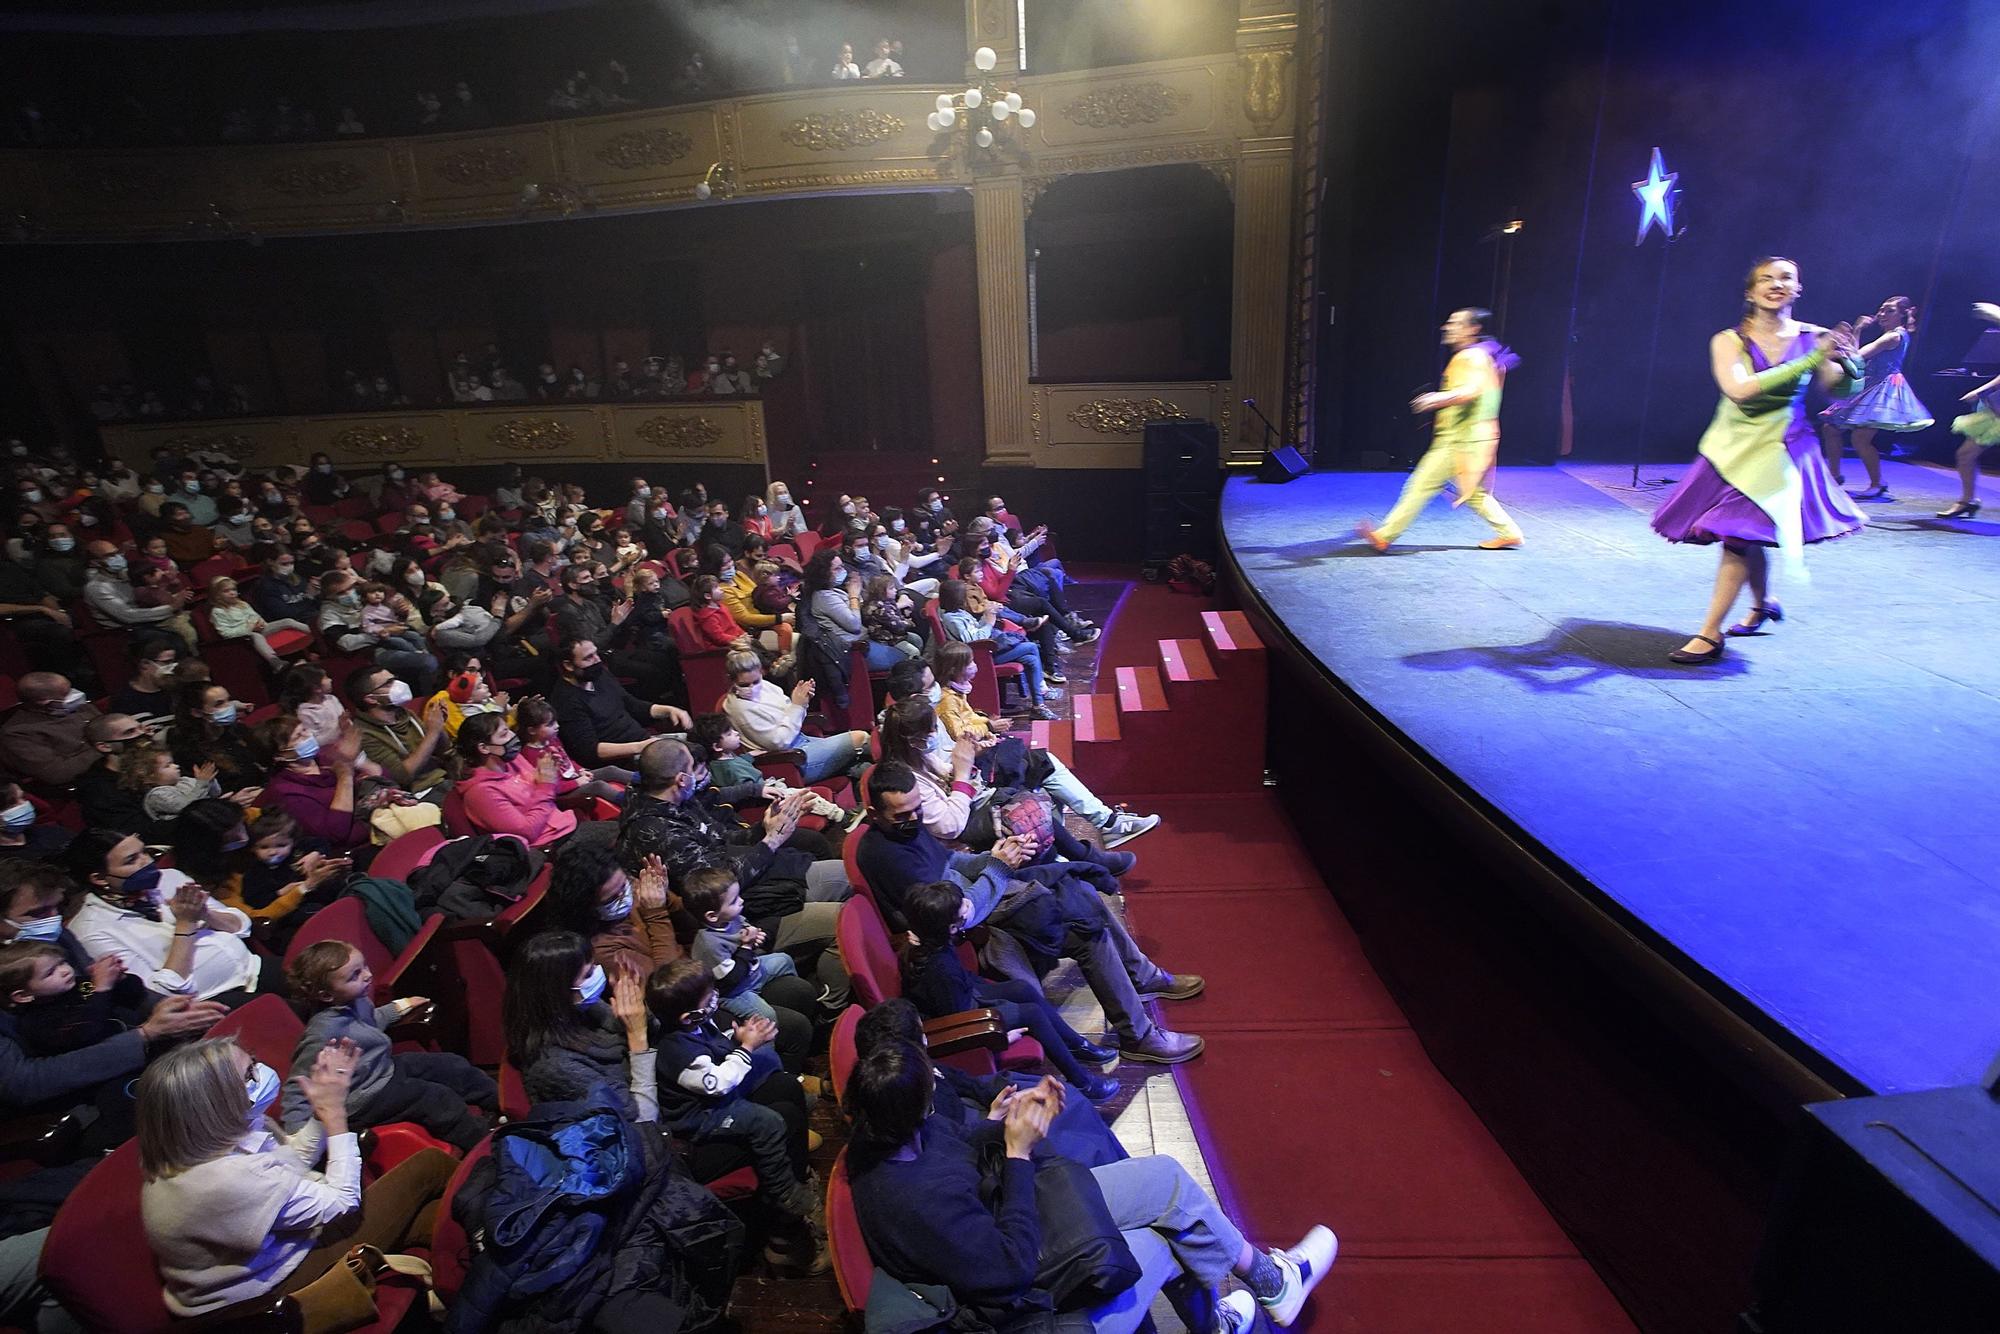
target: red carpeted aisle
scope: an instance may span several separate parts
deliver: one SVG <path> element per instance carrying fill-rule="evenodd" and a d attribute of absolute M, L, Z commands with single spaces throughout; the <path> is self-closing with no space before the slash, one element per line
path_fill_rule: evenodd
<path fill-rule="evenodd" d="M 1127 883 L 1127 915 L 1142 946 L 1165 967 L 1204 974 L 1209 990 L 1193 1001 L 1161 1007 L 1169 1023 L 1207 1039 L 1203 1056 L 1174 1070 L 1214 1179 L 1236 1218 L 1261 1242 L 1287 1243 L 1320 1220 L 1341 1236 L 1341 1258 L 1316 1297 L 1302 1328 L 1374 1334 L 1613 1334 L 1634 1326 L 1468 1106 L 1434 1068 L 1396 1005 L 1369 968 L 1361 947 L 1270 792 L 1253 790 L 1204 796 L 1105 793 L 1165 816 L 1162 826 L 1131 846 L 1141 863 Z M 1136 584 L 1109 623 L 1098 673 L 1156 662 L 1158 639 L 1201 635 L 1204 600 Z M 1169 710 L 1184 741 L 1180 763 L 1199 763 L 1205 748 L 1233 743 L 1210 732 L 1196 708 Z"/>

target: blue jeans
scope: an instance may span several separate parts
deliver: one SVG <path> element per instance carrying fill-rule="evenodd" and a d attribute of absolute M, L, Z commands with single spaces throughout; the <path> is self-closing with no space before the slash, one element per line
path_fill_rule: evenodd
<path fill-rule="evenodd" d="M 887 644 L 872 639 L 864 641 L 867 664 L 871 671 L 887 671 L 906 659 L 916 657 L 920 650 L 909 644 Z"/>
<path fill-rule="evenodd" d="M 719 998 L 719 1009 L 737 1019 L 756 1017 L 776 1021 L 777 1015 L 772 1005 L 757 993 L 765 981 L 782 976 L 798 976 L 796 966 L 789 955 L 781 951 L 761 956 L 751 962 L 752 980 L 744 990 L 732 996 Z"/>
<path fill-rule="evenodd" d="M 386 642 L 375 650 L 374 662 L 410 684 L 415 693 L 422 694 L 430 691 L 438 669 L 437 659 L 429 652 L 416 652 L 390 647 Z"/>
<path fill-rule="evenodd" d="M 1091 1169 L 1113 1222 L 1119 1227 L 1143 1273 L 1133 1287 L 1089 1312 L 1095 1334 L 1130 1334 L 1145 1320 L 1154 1294 L 1164 1288 L 1189 1329 L 1197 1334 L 1214 1329 L 1216 1290 L 1232 1270 L 1246 1242 L 1241 1232 L 1177 1161 L 1161 1154 L 1102 1165 Z"/>
<path fill-rule="evenodd" d="M 1043 692 L 1043 665 L 1040 650 L 1032 641 L 1023 640 L 1004 649 L 996 648 L 994 659 L 995 664 L 1022 663 L 1030 703 L 1039 702 Z"/>
<path fill-rule="evenodd" d="M 832 736 L 820 737 L 800 735 L 792 744 L 804 754 L 803 776 L 808 784 L 819 782 L 831 776 L 844 773 L 854 766 L 863 754 L 845 731 Z"/>
<path fill-rule="evenodd" d="M 1041 990 L 1017 979 L 1000 980 L 980 979 L 975 985 L 975 994 L 979 1001 L 995 1010 L 1009 1030 L 1024 1028 L 1042 1046 L 1047 1062 L 1074 1086 L 1092 1077 L 1071 1049 L 1082 1038 L 1063 1019 Z"/>

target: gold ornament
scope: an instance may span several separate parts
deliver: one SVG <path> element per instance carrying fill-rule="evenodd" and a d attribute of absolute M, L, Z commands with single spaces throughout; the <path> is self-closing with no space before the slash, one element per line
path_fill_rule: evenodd
<path fill-rule="evenodd" d="M 1241 57 L 1244 79 L 1243 106 L 1246 117 L 1255 124 L 1267 125 L 1278 120 L 1285 110 L 1286 100 L 1285 72 L 1292 53 L 1284 49 L 1267 49 L 1244 52 Z"/>
<path fill-rule="evenodd" d="M 1063 114 L 1076 124 L 1091 129 L 1125 128 L 1140 124 L 1154 124 L 1174 114 L 1192 102 L 1194 94 L 1158 81 L 1140 83 L 1123 83 L 1079 96 L 1063 107 Z"/>
<path fill-rule="evenodd" d="M 722 440 L 724 433 L 720 426 L 706 417 L 677 417 L 658 415 L 648 419 L 635 428 L 635 434 L 656 448 L 669 451 L 692 451 L 708 449 Z"/>
<path fill-rule="evenodd" d="M 256 453 L 258 445 L 254 438 L 246 434 L 229 432 L 179 434 L 169 437 L 163 443 L 164 447 L 179 452 L 217 451 L 241 461 L 249 459 Z"/>
<path fill-rule="evenodd" d="M 899 117 L 872 109 L 863 109 L 858 111 L 840 111 L 830 115 L 814 114 L 799 119 L 786 128 L 780 136 L 787 142 L 814 152 L 856 149 L 883 141 L 903 132 L 906 124 Z"/>
<path fill-rule="evenodd" d="M 461 150 L 445 157 L 439 165 L 439 173 L 454 184 L 463 185 L 497 184 L 519 178 L 529 170 L 527 160 L 519 150 L 508 144 L 478 146 Z"/>
<path fill-rule="evenodd" d="M 1135 435 L 1140 433 L 1148 421 L 1188 419 L 1189 414 L 1179 406 L 1156 397 L 1138 398 L 1118 398 L 1090 400 L 1065 414 L 1069 421 L 1099 434 Z"/>
<path fill-rule="evenodd" d="M 604 141 L 596 150 L 595 156 L 608 166 L 629 171 L 652 167 L 668 167 L 693 152 L 693 141 L 687 134 L 671 127 L 620 132 Z"/>
<path fill-rule="evenodd" d="M 357 425 L 338 432 L 329 441 L 332 450 L 351 456 L 369 458 L 390 458 L 414 453 L 424 446 L 425 438 L 421 433 L 409 427 L 400 426 Z"/>
<path fill-rule="evenodd" d="M 348 193 L 361 187 L 365 178 L 360 169 L 348 162 L 297 163 L 275 167 L 264 177 L 264 183 L 271 191 L 290 197 L 323 197 Z"/>
<path fill-rule="evenodd" d="M 524 417 L 508 419 L 493 426 L 488 433 L 490 440 L 501 449 L 534 452 L 551 452 L 569 447 L 574 442 L 574 432 L 566 423 L 551 417 Z"/>

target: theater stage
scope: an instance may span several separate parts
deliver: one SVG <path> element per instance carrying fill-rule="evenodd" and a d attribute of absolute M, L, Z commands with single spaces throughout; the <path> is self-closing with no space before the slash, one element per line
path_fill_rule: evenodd
<path fill-rule="evenodd" d="M 1809 549 L 1811 584 L 1775 589 L 1788 618 L 1759 637 L 1734 640 L 1720 666 L 1679 668 L 1664 659 L 1698 625 L 1715 569 L 1714 549 L 1667 545 L 1646 524 L 1665 487 L 1632 492 L 1627 468 L 1503 469 L 1495 489 L 1528 534 L 1519 551 L 1478 551 L 1487 528 L 1440 498 L 1386 556 L 1351 540 L 1355 520 L 1386 513 L 1403 479 L 1394 473 L 1318 473 L 1282 487 L 1232 479 L 1222 499 L 1220 527 L 1245 589 L 1338 684 L 1582 892 L 1798 1062 L 1844 1091 L 1895 1092 L 1975 1082 L 2000 1047 L 2000 823 L 1991 786 L 2000 775 L 2000 522 L 1942 522 L 1929 516 L 1956 495 L 1955 477 L 1893 462 L 1885 465 L 1897 503 L 1863 505 L 1874 521 L 1861 535 Z M 1647 467 L 1644 478 L 1678 475 L 1679 467 Z"/>

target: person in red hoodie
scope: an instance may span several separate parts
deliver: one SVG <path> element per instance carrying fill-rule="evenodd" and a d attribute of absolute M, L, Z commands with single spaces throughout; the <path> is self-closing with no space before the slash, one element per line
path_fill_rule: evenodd
<path fill-rule="evenodd" d="M 522 742 L 502 716 L 487 713 L 466 719 L 454 744 L 467 770 L 454 787 L 453 799 L 462 802 L 465 819 L 477 833 L 513 836 L 546 851 L 575 837 L 608 845 L 616 839 L 616 823 L 608 820 L 580 823 L 576 814 L 557 806 L 559 762 L 553 753 L 545 751 L 532 774 L 524 775 L 513 763 L 522 751 Z"/>
<path fill-rule="evenodd" d="M 724 604 L 721 581 L 715 575 L 701 575 L 691 585 L 693 618 L 704 650 L 722 651 L 752 647 L 747 635 Z"/>

